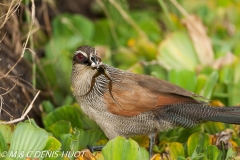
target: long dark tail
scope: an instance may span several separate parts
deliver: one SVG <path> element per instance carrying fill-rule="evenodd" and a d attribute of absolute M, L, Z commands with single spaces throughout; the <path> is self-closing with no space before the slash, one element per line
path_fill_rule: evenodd
<path fill-rule="evenodd" d="M 175 104 L 169 105 L 155 110 L 153 113 L 154 113 L 155 117 L 161 121 L 164 121 L 169 122 L 177 126 L 190 127 L 192 127 L 202 122 L 211 121 L 227 123 L 234 124 L 240 124 L 240 107 L 212 107 L 204 104 L 192 103 L 177 103 Z"/>

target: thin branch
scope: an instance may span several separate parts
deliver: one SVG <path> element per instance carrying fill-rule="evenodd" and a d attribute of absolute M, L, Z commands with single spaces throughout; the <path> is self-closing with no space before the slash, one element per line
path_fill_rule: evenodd
<path fill-rule="evenodd" d="M 5 95 L 12 91 L 16 85 L 16 82 L 13 87 L 11 89 L 0 95 L 1 96 Z"/>
<path fill-rule="evenodd" d="M 5 37 L 7 33 L 7 31 L 3 36 L 1 40 L 0 41 L 1 43 L 2 41 Z"/>
<path fill-rule="evenodd" d="M 34 23 L 34 19 L 32 19 L 32 22 L 30 26 L 27 38 L 23 46 L 23 48 L 20 58 L 18 60 L 9 70 L 4 76 L 0 77 L 1 78 L 7 77 L 8 75 L 15 67 L 21 60 L 23 58 L 26 48 L 27 45 L 30 37 L 32 28 Z M 32 0 L 32 11 L 33 9 L 32 13 L 34 13 L 35 15 L 35 9 L 34 0 Z M 32 18 L 33 17 L 35 16 L 32 14 Z"/>
<path fill-rule="evenodd" d="M 14 4 L 13 5 L 14 1 L 11 1 L 11 3 L 7 13 L 6 14 L 5 18 L 0 27 L 0 29 L 4 26 L 7 21 L 11 16 L 9 15 L 11 15 L 15 12 L 16 12 L 19 7 L 21 3 L 21 0 L 19 0 L 15 6 L 13 6 Z M 15 7 L 15 11 L 14 9 Z"/>
<path fill-rule="evenodd" d="M 114 28 L 114 24 L 110 14 L 109 13 L 103 2 L 100 0 L 96 0 L 96 1 L 98 4 L 103 10 L 103 11 L 105 14 L 107 18 L 109 24 L 110 30 L 112 34 L 114 40 L 118 46 L 121 45 L 118 39 L 118 38 L 115 27 Z"/>
<path fill-rule="evenodd" d="M 2 110 L 6 113 L 12 118 L 13 116 L 4 109 L 3 110 L 2 104 L 4 104 L 4 100 L 2 96 L 0 94 L 0 118 L 1 116 L 1 112 Z M 7 105 L 6 103 L 5 105 Z"/>
<path fill-rule="evenodd" d="M 190 16 L 189 15 L 187 11 L 175 0 L 170 0 L 175 6 L 186 18 Z"/>
<path fill-rule="evenodd" d="M 114 0 L 109 0 L 109 1 L 119 12 L 126 21 L 137 31 L 139 35 L 143 37 L 147 37 L 147 35 L 145 33 L 134 21 L 126 12 L 119 4 L 120 3 L 118 3 Z"/>
<path fill-rule="evenodd" d="M 7 122 L 4 121 L 0 122 L 0 124 L 10 124 L 18 122 L 24 120 L 28 113 L 29 113 L 33 106 L 34 101 L 35 101 L 38 96 L 40 92 L 40 90 L 39 90 L 32 101 L 30 105 L 29 105 L 27 109 L 21 117 Z"/>

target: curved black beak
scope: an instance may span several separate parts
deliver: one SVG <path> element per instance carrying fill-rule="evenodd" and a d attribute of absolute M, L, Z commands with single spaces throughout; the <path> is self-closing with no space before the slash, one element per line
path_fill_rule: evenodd
<path fill-rule="evenodd" d="M 91 63 L 91 67 L 94 69 L 99 68 L 99 62 L 97 57 L 95 56 L 97 55 L 92 55 L 91 59 L 90 57 Z"/>

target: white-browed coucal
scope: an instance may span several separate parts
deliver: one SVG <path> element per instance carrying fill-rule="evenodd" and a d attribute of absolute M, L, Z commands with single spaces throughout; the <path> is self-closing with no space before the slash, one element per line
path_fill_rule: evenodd
<path fill-rule="evenodd" d="M 150 76 L 131 73 L 126 71 L 115 68 L 101 62 L 101 58 L 97 54 L 95 48 L 88 46 L 80 46 L 75 52 L 73 56 L 73 65 L 71 79 L 73 89 L 73 93 L 85 114 L 95 121 L 101 128 L 109 139 L 112 139 L 117 136 L 122 136 L 127 137 L 144 134 L 150 136 L 150 153 L 152 148 L 154 136 L 156 132 L 164 131 L 178 126 L 187 127 L 192 127 L 202 122 L 213 121 L 236 124 L 240 124 L 240 108 L 236 107 L 211 107 L 199 96 L 180 87 L 163 80 L 158 79 Z"/>

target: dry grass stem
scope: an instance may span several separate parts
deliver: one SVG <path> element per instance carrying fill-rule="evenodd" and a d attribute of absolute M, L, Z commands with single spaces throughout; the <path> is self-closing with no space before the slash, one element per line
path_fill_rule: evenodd
<path fill-rule="evenodd" d="M 114 0 L 109 0 L 109 1 L 119 12 L 126 21 L 127 22 L 137 31 L 139 35 L 143 37 L 147 37 L 147 35 L 145 33 L 134 21 L 126 12 L 119 4 L 120 3 L 118 3 Z"/>
<path fill-rule="evenodd" d="M 8 9 L 7 13 L 1 17 L 2 19 L 5 15 L 5 18 L 2 23 L 0 27 L 0 29 L 4 26 L 7 21 L 11 16 L 14 12 L 16 12 L 19 7 L 21 3 L 21 0 L 15 0 L 17 1 L 12 0 Z"/>
<path fill-rule="evenodd" d="M 30 37 L 32 28 L 34 23 L 35 11 L 35 7 L 34 0 L 32 0 L 32 17 L 30 26 L 29 31 L 27 35 L 27 38 L 23 46 L 22 52 L 20 57 L 16 63 L 10 68 L 6 74 L 0 77 L 1 78 L 7 77 L 10 72 L 14 69 L 16 65 L 20 62 L 24 55 L 26 48 L 27 45 Z M 10 6 L 12 5 L 13 1 L 12 1 Z"/>
<path fill-rule="evenodd" d="M 10 124 L 18 122 L 24 120 L 27 115 L 32 108 L 33 106 L 34 101 L 35 101 L 38 96 L 40 92 L 41 91 L 38 91 L 31 103 L 27 108 L 27 109 L 21 117 L 10 121 L 5 122 L 5 121 L 0 122 L 0 124 Z"/>

